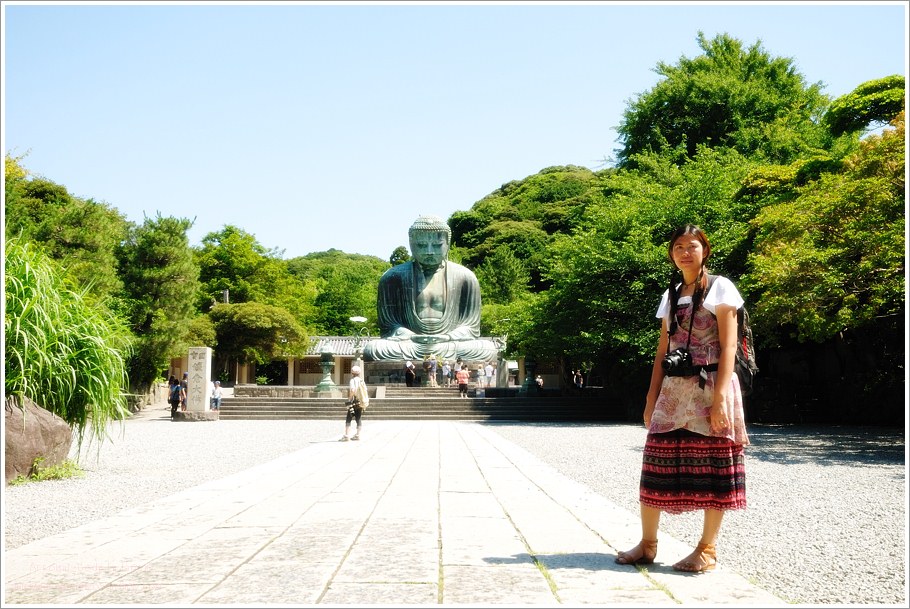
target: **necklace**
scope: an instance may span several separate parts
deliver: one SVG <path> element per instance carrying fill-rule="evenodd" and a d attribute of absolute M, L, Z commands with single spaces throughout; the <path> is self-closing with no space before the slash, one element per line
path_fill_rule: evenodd
<path fill-rule="evenodd" d="M 689 287 L 694 285 L 698 280 L 697 277 L 696 279 L 689 283 L 682 282 L 684 287 Z"/>

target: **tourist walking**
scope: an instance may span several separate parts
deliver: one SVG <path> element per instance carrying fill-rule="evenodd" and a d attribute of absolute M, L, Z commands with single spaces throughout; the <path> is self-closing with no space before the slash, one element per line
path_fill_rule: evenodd
<path fill-rule="evenodd" d="M 710 242 L 702 230 L 690 224 L 676 230 L 669 240 L 668 255 L 675 268 L 656 312 L 662 324 L 642 420 L 648 431 L 643 454 L 639 493 L 642 537 L 640 542 L 630 550 L 619 552 L 615 562 L 622 564 L 652 564 L 657 554 L 659 520 L 663 511 L 672 514 L 698 510 L 705 512 L 701 537 L 693 552 L 672 565 L 676 571 L 703 572 L 716 568 L 715 545 L 725 511 L 746 508 L 744 446 L 748 444 L 740 385 L 734 371 L 734 357 L 737 346 L 737 310 L 744 302 L 734 284 L 727 278 L 718 276 L 707 293 L 708 280 L 706 265 L 711 253 Z"/>
<path fill-rule="evenodd" d="M 347 412 L 345 422 L 345 428 L 344 435 L 338 441 L 346 441 L 351 440 L 356 441 L 360 440 L 360 436 L 362 424 L 362 417 L 364 409 L 369 405 L 369 399 L 366 385 L 361 376 L 361 368 L 355 365 L 351 369 L 352 378 L 349 383 L 349 399 L 347 403 Z M 350 434 L 352 421 L 356 422 L 356 432 L 352 437 Z"/>

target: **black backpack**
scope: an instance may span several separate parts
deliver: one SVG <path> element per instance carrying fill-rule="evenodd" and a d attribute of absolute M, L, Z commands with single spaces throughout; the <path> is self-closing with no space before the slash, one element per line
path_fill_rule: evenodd
<path fill-rule="evenodd" d="M 748 311 L 744 305 L 737 310 L 737 350 L 736 348 L 734 370 L 737 375 L 743 395 L 749 395 L 753 392 L 755 379 L 759 371 L 755 357 L 753 334 L 750 324 Z M 716 276 L 709 274 L 706 292 L 710 291 Z"/>
<path fill-rule="evenodd" d="M 171 392 L 170 401 L 175 402 L 180 401 L 180 395 L 181 385 L 178 383 L 171 387 Z"/>

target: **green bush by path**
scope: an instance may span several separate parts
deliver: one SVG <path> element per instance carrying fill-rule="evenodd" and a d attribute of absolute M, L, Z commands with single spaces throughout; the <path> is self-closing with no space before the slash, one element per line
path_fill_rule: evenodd
<path fill-rule="evenodd" d="M 74 292 L 68 285 L 63 272 L 33 244 L 14 237 L 6 243 L 5 274 L 5 390 L 7 395 L 24 396 L 64 419 L 73 429 L 81 446 L 86 431 L 99 440 L 106 438 L 109 422 L 129 416 L 126 400 L 127 379 L 125 361 L 130 351 L 130 335 L 125 325 L 100 302 L 92 301 L 86 292 Z"/>

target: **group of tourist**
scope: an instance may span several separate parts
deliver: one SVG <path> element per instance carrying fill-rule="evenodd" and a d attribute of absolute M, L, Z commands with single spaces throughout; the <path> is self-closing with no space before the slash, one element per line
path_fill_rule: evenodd
<path fill-rule="evenodd" d="M 452 362 L 445 359 L 439 367 L 437 357 L 430 355 L 425 358 L 422 365 L 426 381 L 426 387 L 443 387 L 447 388 L 456 387 L 462 384 L 460 378 L 464 378 L 464 384 L 470 383 L 472 379 L 477 387 L 483 388 L 496 386 L 497 366 L 495 362 L 488 362 L 480 364 L 473 370 L 460 358 Z M 416 365 L 408 359 L 405 363 L 404 379 L 407 387 L 412 387 L 418 385 L 419 381 Z M 461 371 L 465 371 L 463 375 L 459 376 Z"/>
<path fill-rule="evenodd" d="M 187 412 L 188 391 L 189 387 L 188 373 L 184 372 L 182 376 L 182 380 L 178 380 L 175 375 L 171 375 L 168 382 L 168 402 L 171 407 L 171 418 L 174 418 L 178 409 L 182 412 Z M 213 382 L 209 382 L 208 391 L 208 396 L 210 409 L 219 412 L 223 396 L 223 390 L 220 381 L 217 380 Z"/>

